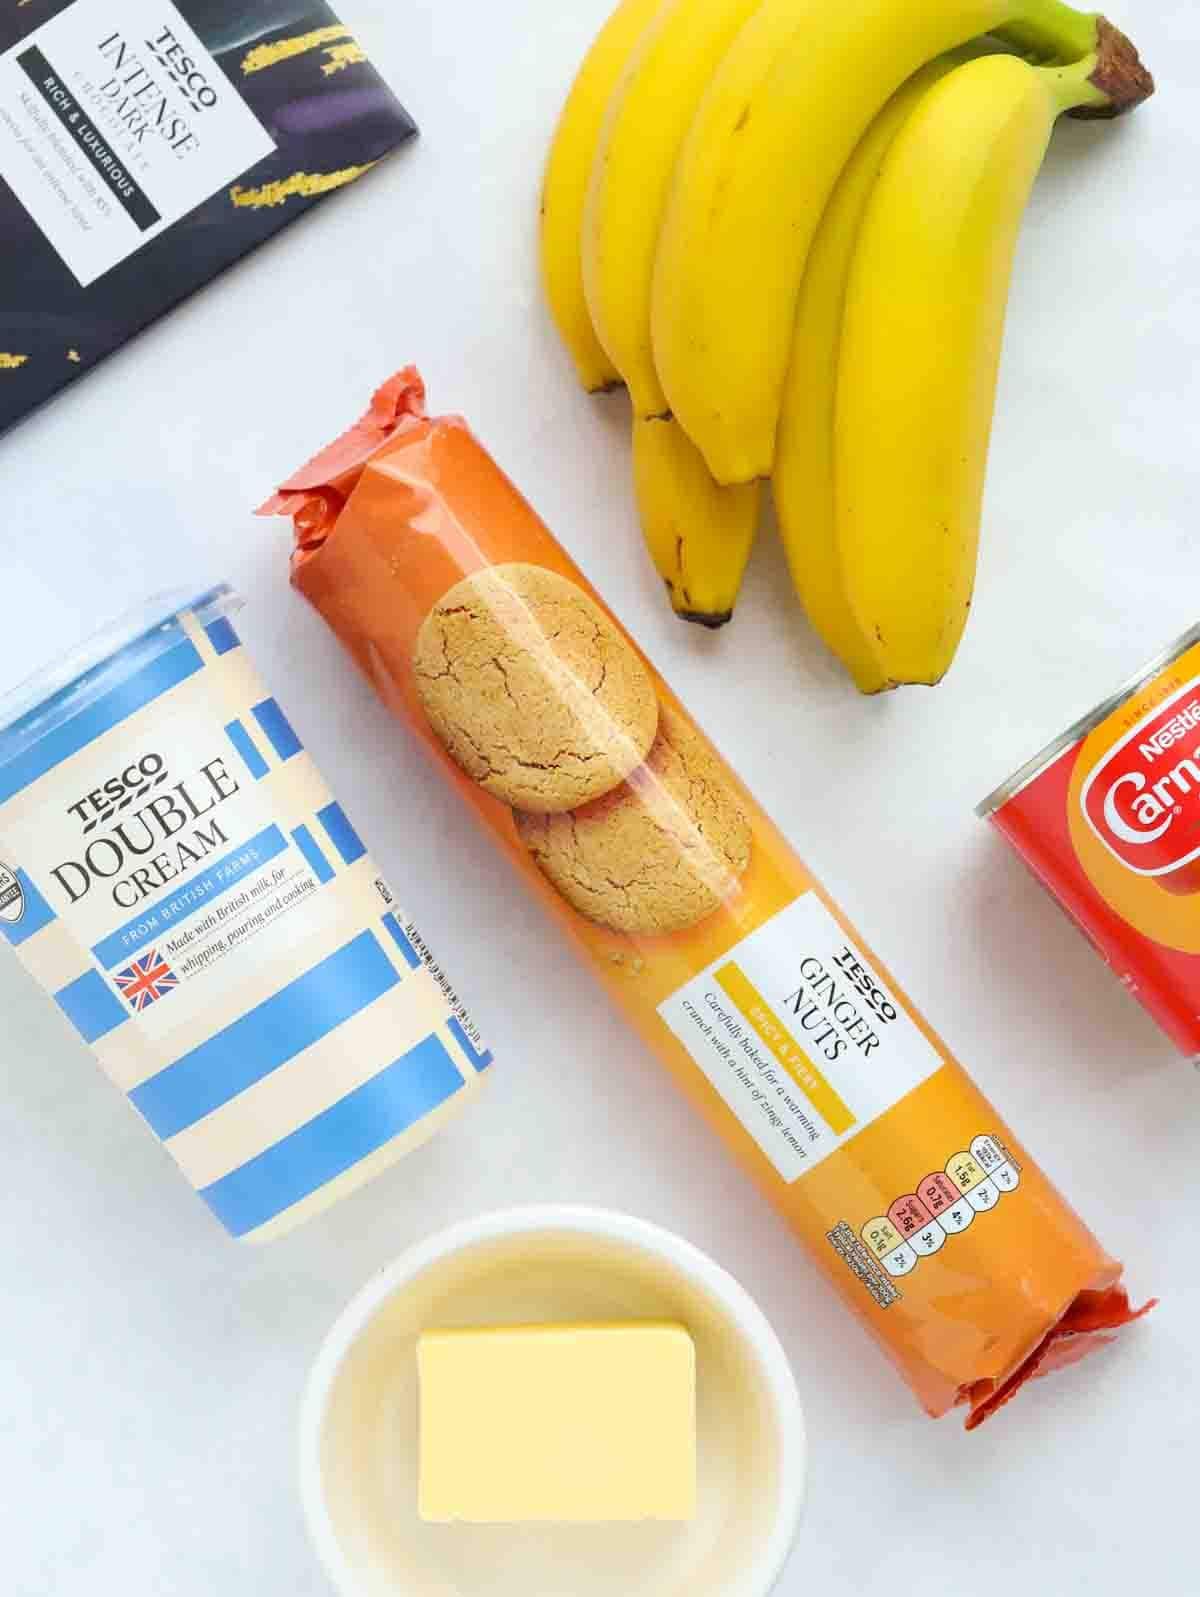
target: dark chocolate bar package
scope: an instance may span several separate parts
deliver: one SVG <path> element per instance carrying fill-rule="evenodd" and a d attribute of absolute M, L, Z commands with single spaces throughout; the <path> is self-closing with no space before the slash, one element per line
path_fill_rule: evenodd
<path fill-rule="evenodd" d="M 21 0 L 0 10 L 0 432 L 6 429 L 137 332 L 332 191 L 352 183 L 417 129 L 366 57 L 355 36 L 321 0 Z"/>

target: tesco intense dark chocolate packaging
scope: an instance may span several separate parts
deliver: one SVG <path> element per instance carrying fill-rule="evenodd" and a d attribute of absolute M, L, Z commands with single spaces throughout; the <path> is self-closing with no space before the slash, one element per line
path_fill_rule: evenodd
<path fill-rule="evenodd" d="M 0 432 L 5 429 L 327 194 L 354 181 L 417 129 L 368 60 L 351 30 L 320 0 L 29 0 L 0 10 Z"/>

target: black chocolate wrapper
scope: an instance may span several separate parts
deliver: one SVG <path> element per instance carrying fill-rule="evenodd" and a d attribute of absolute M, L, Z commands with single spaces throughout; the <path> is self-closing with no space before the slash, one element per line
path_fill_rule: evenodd
<path fill-rule="evenodd" d="M 299 174 L 333 174 L 369 167 L 416 133 L 416 125 L 368 60 L 352 60 L 334 69 L 330 46 L 314 47 L 248 74 L 243 67 L 252 49 L 339 25 L 341 18 L 318 0 L 177 0 L 176 8 L 214 56 L 231 83 L 276 143 L 276 150 L 84 288 L 5 182 L 0 178 L 0 433 L 8 428 L 193 292 L 327 196 L 293 192 L 280 203 L 259 208 L 234 205 L 234 191 L 256 191 Z M 0 54 L 11 48 L 53 17 L 69 9 L 74 0 L 30 0 L 25 6 L 0 12 Z M 121 0 L 113 0 L 112 17 L 120 24 Z"/>

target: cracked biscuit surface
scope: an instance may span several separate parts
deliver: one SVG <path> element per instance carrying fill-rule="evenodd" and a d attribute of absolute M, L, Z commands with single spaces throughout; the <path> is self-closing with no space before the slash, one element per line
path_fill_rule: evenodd
<path fill-rule="evenodd" d="M 573 812 L 555 815 L 516 813 L 517 830 L 543 873 L 574 908 L 590 920 L 627 934 L 662 934 L 681 931 L 700 923 L 734 892 L 751 859 L 751 823 L 742 802 L 728 784 L 707 743 L 676 711 L 661 709 L 658 736 L 646 762 L 619 789 Z"/>
<path fill-rule="evenodd" d="M 422 624 L 414 655 L 415 685 L 433 728 L 451 757 L 488 792 L 519 809 L 542 814 L 566 811 L 612 791 L 646 758 L 658 726 L 658 705 L 653 683 L 636 653 L 591 598 L 575 584 L 547 569 L 525 564 L 489 567 L 461 582 L 444 595 Z"/>

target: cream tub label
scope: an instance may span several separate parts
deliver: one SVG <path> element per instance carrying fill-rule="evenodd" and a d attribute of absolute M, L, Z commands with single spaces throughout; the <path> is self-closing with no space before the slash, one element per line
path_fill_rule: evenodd
<path fill-rule="evenodd" d="M 0 929 L 229 1229 L 239 1235 L 253 1232 L 420 1123 L 474 1081 L 490 1059 L 441 971 L 402 911 L 276 700 L 266 694 L 228 618 L 203 626 L 184 612 L 175 641 L 0 768 Z"/>
<path fill-rule="evenodd" d="M 664 1001 L 659 1013 L 786 1182 L 793 1182 L 887 1111 L 945 1063 L 900 1002 L 814 892 L 809 891 Z"/>

